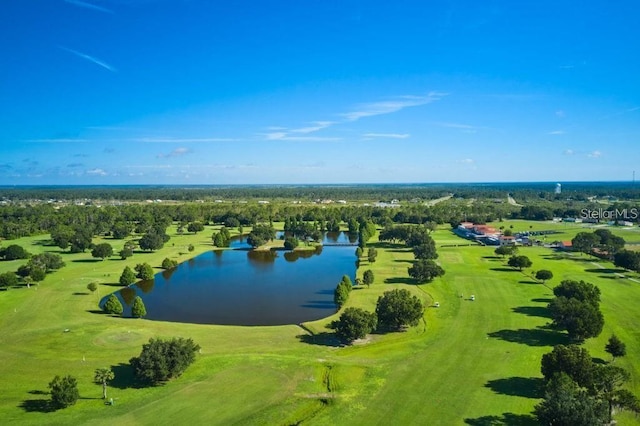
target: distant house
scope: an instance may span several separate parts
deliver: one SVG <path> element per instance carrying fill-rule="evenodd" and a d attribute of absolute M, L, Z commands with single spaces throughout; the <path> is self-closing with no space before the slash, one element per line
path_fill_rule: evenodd
<path fill-rule="evenodd" d="M 486 225 L 474 225 L 471 231 L 478 235 L 486 235 L 484 236 L 494 235 L 498 234 L 497 230 L 494 228 L 490 226 Z"/>
<path fill-rule="evenodd" d="M 499 245 L 502 246 L 515 245 L 516 243 L 516 238 L 513 236 L 507 236 L 501 235 L 499 238 Z"/>
<path fill-rule="evenodd" d="M 557 247 L 563 250 L 572 250 L 573 248 L 572 242 L 570 240 L 568 241 L 561 241 Z"/>

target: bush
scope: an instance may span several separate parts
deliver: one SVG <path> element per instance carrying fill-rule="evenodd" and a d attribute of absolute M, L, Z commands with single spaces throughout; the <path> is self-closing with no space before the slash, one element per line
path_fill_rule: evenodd
<path fill-rule="evenodd" d="M 135 282 L 136 280 L 136 276 L 132 269 L 128 266 L 126 266 L 123 270 L 123 271 L 119 279 L 119 283 L 123 286 L 127 286 Z"/>
<path fill-rule="evenodd" d="M 154 272 L 152 267 L 147 263 L 142 263 L 144 264 L 138 264 L 135 266 L 135 270 L 137 273 L 137 278 L 144 280 L 150 280 L 154 278 Z"/>
<path fill-rule="evenodd" d="M 284 248 L 287 250 L 292 250 L 299 246 L 299 241 L 297 238 L 293 237 L 286 237 L 284 243 Z"/>
<path fill-rule="evenodd" d="M 134 370 L 135 376 L 142 381 L 152 384 L 157 384 L 180 376 L 186 369 L 191 364 L 195 361 L 195 354 L 201 347 L 194 343 L 192 339 L 174 338 L 170 340 L 155 339 L 151 338 L 147 344 L 144 344 L 140 356 L 131 358 L 130 363 Z"/>
<path fill-rule="evenodd" d="M 18 279 L 15 273 L 11 272 L 8 272 L 0 274 L 0 287 L 12 287 L 17 285 L 18 283 Z"/>
<path fill-rule="evenodd" d="M 13 260 L 22 259 L 26 259 L 31 255 L 24 248 L 16 244 L 12 244 L 5 248 L 0 249 L 0 257 L 8 261 Z"/>
<path fill-rule="evenodd" d="M 167 269 L 172 269 L 176 267 L 177 267 L 178 263 L 176 260 L 168 259 L 170 258 L 165 258 L 162 262 L 162 263 L 161 267 L 166 270 Z"/>
<path fill-rule="evenodd" d="M 52 405 L 57 408 L 64 408 L 75 404 L 79 397 L 79 392 L 77 386 L 77 380 L 73 376 L 68 375 L 64 377 L 56 376 L 49 384 Z"/>
<path fill-rule="evenodd" d="M 146 313 L 146 308 L 142 300 L 139 296 L 136 296 L 133 302 L 132 307 L 132 316 L 136 318 L 141 318 L 145 316 L 146 316 L 147 312 Z"/>

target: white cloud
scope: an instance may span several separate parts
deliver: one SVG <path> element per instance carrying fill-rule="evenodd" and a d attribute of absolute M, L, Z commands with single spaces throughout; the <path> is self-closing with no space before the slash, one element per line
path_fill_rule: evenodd
<path fill-rule="evenodd" d="M 347 121 L 356 121 L 362 118 L 379 115 L 393 113 L 409 107 L 420 106 L 436 101 L 447 95 L 446 93 L 432 92 L 425 96 L 416 96 L 410 95 L 401 97 L 395 100 L 374 102 L 360 105 L 356 110 L 339 115 Z"/>
<path fill-rule="evenodd" d="M 575 154 L 574 150 L 570 149 L 567 149 L 563 151 L 563 154 L 566 155 L 573 155 Z"/>
<path fill-rule="evenodd" d="M 547 133 L 550 135 L 562 135 L 566 134 L 566 131 L 562 130 L 557 130 Z"/>
<path fill-rule="evenodd" d="M 88 175 L 99 176 L 105 176 L 109 174 L 101 168 L 96 168 L 94 169 L 87 170 L 84 172 Z"/>
<path fill-rule="evenodd" d="M 111 14 L 115 13 L 113 11 L 97 5 L 78 0 L 64 0 L 68 3 L 81 7 L 93 10 Z"/>
<path fill-rule="evenodd" d="M 408 134 L 386 133 L 368 133 L 363 135 L 363 137 L 368 138 L 378 138 L 397 139 L 405 139 L 411 136 Z"/>
<path fill-rule="evenodd" d="M 599 158 L 603 155 L 602 154 L 600 151 L 596 150 L 586 155 L 591 158 Z"/>
<path fill-rule="evenodd" d="M 63 46 L 59 46 L 60 49 L 64 50 L 73 54 L 79 57 L 87 60 L 108 70 L 112 72 L 118 72 L 115 68 L 103 61 L 99 59 L 94 57 L 77 51 Z"/>
<path fill-rule="evenodd" d="M 328 121 L 317 121 L 312 123 L 311 122 L 312 126 L 296 129 L 292 129 L 291 132 L 298 133 L 310 133 L 318 131 L 328 127 L 334 124 L 334 122 Z"/>
<path fill-rule="evenodd" d="M 464 159 L 458 160 L 458 162 L 466 164 L 473 164 L 474 162 L 474 160 L 470 158 L 468 158 Z"/>
<path fill-rule="evenodd" d="M 158 153 L 157 158 L 173 158 L 185 155 L 192 152 L 189 148 L 183 147 L 179 147 L 181 148 L 177 148 L 170 152 L 166 154 L 159 154 Z"/>

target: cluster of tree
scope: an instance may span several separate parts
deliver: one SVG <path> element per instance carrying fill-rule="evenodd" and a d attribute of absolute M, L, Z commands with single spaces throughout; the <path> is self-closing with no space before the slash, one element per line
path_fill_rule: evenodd
<path fill-rule="evenodd" d="M 275 231 L 273 227 L 269 225 L 259 224 L 253 227 L 252 231 L 248 234 L 247 242 L 254 248 L 261 246 L 274 239 L 275 237 Z"/>
<path fill-rule="evenodd" d="M 27 259 L 30 257 L 30 253 L 21 246 L 16 244 L 12 244 L 8 246 L 0 248 L 0 257 L 1 259 L 9 261 L 21 259 Z"/>
<path fill-rule="evenodd" d="M 198 221 L 190 222 L 187 226 L 187 231 L 195 234 L 204 230 L 204 224 Z"/>
<path fill-rule="evenodd" d="M 494 250 L 494 253 L 502 258 L 506 256 L 513 256 L 517 254 L 518 252 L 518 247 L 514 245 L 501 245 Z"/>
<path fill-rule="evenodd" d="M 115 294 L 111 294 L 105 303 L 102 309 L 106 314 L 118 316 L 122 316 L 124 309 L 122 304 L 118 298 Z M 131 316 L 135 318 L 141 318 L 147 315 L 146 307 L 141 297 L 137 296 L 133 299 L 131 310 Z"/>
<path fill-rule="evenodd" d="M 378 254 L 377 249 L 373 247 L 369 247 L 367 250 L 367 259 L 369 263 L 375 263 Z"/>
<path fill-rule="evenodd" d="M 154 274 L 155 276 L 153 269 L 147 262 L 141 264 L 137 264 L 134 268 L 136 272 L 136 277 L 142 280 L 150 280 L 154 279 Z"/>
<path fill-rule="evenodd" d="M 419 283 L 423 283 L 430 282 L 437 277 L 444 275 L 445 273 L 444 269 L 433 260 L 429 259 L 421 259 L 414 261 L 412 266 L 408 268 L 408 275 Z"/>
<path fill-rule="evenodd" d="M 200 346 L 194 343 L 192 339 L 174 338 L 170 340 L 156 339 L 151 338 L 148 343 L 143 345 L 142 351 L 138 357 L 134 357 L 130 359 L 130 363 L 133 368 L 135 376 L 141 381 L 153 385 L 161 383 L 180 376 L 186 369 L 190 365 L 194 362 L 196 353 L 200 350 Z"/>
<path fill-rule="evenodd" d="M 154 228 L 143 235 L 140 239 L 138 243 L 139 247 L 143 250 L 154 251 L 163 248 L 164 244 L 169 241 L 170 238 L 168 234 L 166 234 L 166 229 L 158 228 Z"/>
<path fill-rule="evenodd" d="M 342 341 L 349 344 L 355 340 L 363 338 L 368 334 L 377 329 L 381 331 L 399 330 L 404 327 L 417 325 L 423 314 L 424 309 L 421 301 L 405 289 L 396 289 L 386 292 L 378 298 L 375 312 L 368 312 L 360 308 L 349 307 L 341 314 L 340 318 L 331 325 L 335 330 L 336 336 Z"/>
<path fill-rule="evenodd" d="M 62 268 L 65 264 L 60 255 L 52 253 L 46 252 L 32 256 L 26 264 L 19 267 L 16 274 L 20 276 L 26 281 L 28 286 L 32 282 L 38 282 L 44 280 L 46 274 Z"/>
<path fill-rule="evenodd" d="M 231 235 L 229 230 L 225 225 L 217 232 L 213 232 L 212 238 L 214 246 L 222 248 L 223 247 L 229 247 L 231 240 Z"/>
<path fill-rule="evenodd" d="M 630 392 L 621 386 L 630 379 L 629 373 L 623 369 L 609 364 L 603 365 L 594 363 L 587 350 L 576 345 L 558 345 L 549 353 L 542 357 L 541 370 L 545 380 L 545 396 L 543 401 L 535 407 L 534 413 L 541 424 L 566 425 L 595 425 L 611 424 L 614 410 L 629 410 L 640 414 L 640 401 Z"/>
<path fill-rule="evenodd" d="M 319 241 L 322 239 L 322 230 L 338 232 L 340 228 L 339 223 L 335 218 L 331 221 L 327 222 L 323 220 L 311 222 L 303 220 L 302 215 L 299 214 L 294 216 L 287 216 L 284 221 L 284 231 L 289 234 L 304 241 L 310 240 Z"/>
<path fill-rule="evenodd" d="M 507 265 L 521 271 L 525 268 L 528 268 L 532 266 L 532 262 L 527 256 L 523 255 L 514 255 L 509 258 Z"/>
<path fill-rule="evenodd" d="M 376 231 L 376 226 L 373 222 L 366 220 L 361 220 L 359 224 L 358 231 L 358 246 L 364 248 L 369 240 L 375 235 Z"/>
<path fill-rule="evenodd" d="M 584 281 L 564 280 L 559 286 L 555 287 L 553 291 L 555 296 L 553 300 L 549 303 L 548 307 L 555 326 L 568 332 L 569 338 L 575 341 L 581 341 L 587 338 L 598 336 L 602 331 L 604 324 L 604 318 L 599 308 L 600 296 L 600 291 L 598 287 Z"/>
<path fill-rule="evenodd" d="M 589 232 L 579 232 L 572 240 L 572 245 L 573 249 L 586 254 L 593 254 L 596 248 L 600 254 L 610 259 L 614 259 L 616 253 L 623 249 L 625 245 L 625 240 L 621 237 L 612 234 L 610 230 L 606 229 L 599 229 L 591 233 Z"/>
<path fill-rule="evenodd" d="M 640 272 L 640 251 L 636 251 L 626 250 L 622 249 L 615 253 L 614 258 L 614 264 L 619 267 L 636 272 Z"/>
<path fill-rule="evenodd" d="M 334 291 L 334 302 L 338 308 L 342 307 L 348 299 L 349 295 L 353 288 L 352 280 L 347 275 L 343 275 L 341 280 L 336 287 Z"/>

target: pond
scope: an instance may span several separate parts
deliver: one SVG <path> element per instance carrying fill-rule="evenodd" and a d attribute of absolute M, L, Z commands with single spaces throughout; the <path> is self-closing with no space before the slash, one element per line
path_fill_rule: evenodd
<path fill-rule="evenodd" d="M 153 280 L 140 282 L 116 292 L 124 307 L 124 316 L 130 316 L 132 300 L 138 295 L 143 299 L 147 312 L 147 319 L 177 322 L 232 325 L 275 325 L 294 324 L 319 319 L 333 314 L 336 309 L 333 299 L 333 291 L 344 274 L 355 280 L 355 245 L 341 245 L 353 242 L 346 233 L 335 233 L 324 236 L 325 247 L 319 246 L 316 250 L 290 252 L 282 250 L 264 251 L 249 251 L 245 242 L 237 240 L 232 242 L 233 250 L 218 250 L 207 252 L 181 264 L 175 269 L 158 273 Z"/>

